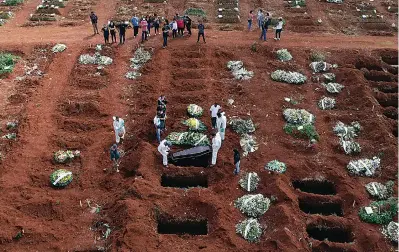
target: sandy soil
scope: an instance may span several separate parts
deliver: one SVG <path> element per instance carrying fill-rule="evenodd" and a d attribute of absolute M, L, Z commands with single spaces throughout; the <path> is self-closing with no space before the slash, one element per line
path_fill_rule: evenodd
<path fill-rule="evenodd" d="M 389 29 L 396 36 L 368 36 L 368 30 L 356 27 L 357 36 L 347 36 L 341 32 L 342 26 L 329 19 L 323 10 L 325 3 L 308 1 L 307 11 L 313 18 L 327 20 L 320 25 L 305 21 L 312 33 L 301 32 L 295 17 L 301 14 L 286 10 L 282 1 L 267 1 L 263 7 L 268 6 L 276 15 L 287 14 L 287 28 L 279 41 L 259 41 L 260 30 L 245 32 L 245 18 L 237 26 L 240 30 L 221 32 L 216 19 L 210 17 L 207 23 L 207 44 L 195 44 L 196 29 L 193 36 L 170 40 L 168 49 L 161 49 L 161 36 L 152 36 L 143 46 L 153 50 L 152 60 L 141 70 L 144 76 L 134 81 L 125 79 L 132 55 L 139 42 L 128 29 L 126 45 L 107 45 L 102 52 L 115 60 L 97 77 L 96 66 L 82 66 L 77 62 L 81 53 L 93 53 L 95 44 L 103 42 L 101 35 L 93 36 L 87 18 L 77 26 L 63 28 L 60 21 L 46 26 L 22 27 L 39 2 L 31 0 L 26 2 L 9 22 L 1 29 L 0 50 L 13 52 L 21 57 L 14 72 L 1 80 L 0 108 L 2 125 L 10 119 L 18 119 L 20 124 L 17 141 L 1 141 L 1 152 L 6 155 L 0 166 L 0 251 L 95 251 L 103 248 L 110 251 L 392 251 L 395 247 L 380 234 L 379 226 L 361 222 L 357 215 L 358 209 L 371 201 L 364 187 L 367 182 L 397 180 L 397 67 L 397 45 L 396 32 Z M 258 192 L 275 199 L 269 210 L 259 221 L 266 228 L 259 244 L 250 244 L 235 233 L 235 225 L 245 218 L 231 203 L 246 193 L 238 187 L 238 178 L 233 175 L 232 148 L 239 148 L 239 136 L 229 128 L 216 166 L 212 168 L 178 167 L 163 168 L 157 149 L 152 122 L 155 112 L 156 97 L 164 93 L 169 100 L 167 128 L 169 132 L 182 129 L 181 120 L 186 117 L 186 105 L 195 103 L 207 109 L 215 101 L 219 102 L 228 116 L 250 116 L 257 125 L 256 136 L 260 145 L 259 150 L 242 159 L 242 172 L 255 171 L 262 177 Z M 324 51 L 328 61 L 340 65 L 335 71 L 338 81 L 346 87 L 337 97 L 337 110 L 320 111 L 316 103 L 326 93 L 320 84 L 309 81 L 301 86 L 272 82 L 269 74 L 276 69 L 299 70 L 311 77 L 309 56 L 312 50 Z M 362 147 L 362 153 L 354 158 L 382 155 L 381 172 L 376 178 L 350 177 L 345 166 L 353 158 L 344 154 L 338 147 L 338 139 L 331 130 L 339 119 L 344 122 L 359 121 L 363 128 L 358 140 Z M 321 139 L 316 154 L 306 149 L 306 141 L 296 139 L 284 133 L 282 111 L 286 107 L 305 108 L 316 116 L 316 127 Z M 187 219 L 208 219 L 208 235 L 201 236 L 157 234 L 157 221 L 174 218 Z M 121 147 L 125 152 L 119 173 L 112 172 L 108 150 L 114 139 L 112 124 L 113 114 L 126 118 L 127 136 Z M 186 190 L 161 186 L 161 177 L 165 175 L 206 175 L 209 187 Z M 303 192 L 293 187 L 292 182 L 305 178 L 324 178 L 334 183 L 337 194 L 329 196 Z M 333 227 L 352 235 L 355 240 L 342 243 L 316 240 L 309 236 L 306 228 L 319 225 Z M 342 216 L 307 214 L 300 210 L 299 202 L 334 202 L 341 206 Z M 52 170 L 66 168 L 74 172 L 74 180 L 66 189 L 56 190 L 49 185 L 48 180 Z M 240 60 L 256 75 L 249 81 L 235 81 L 225 65 L 230 60 Z M 99 0 L 92 6 L 102 22 L 116 15 L 117 8 L 126 1 Z M 82 157 L 66 165 L 57 165 L 52 162 L 52 152 L 65 148 L 82 150 Z M 286 162 L 288 169 L 285 174 L 269 174 L 263 166 L 274 158 Z M 45 76 L 31 76 L 23 81 L 14 81 L 24 73 L 24 64 L 37 63 Z M 278 62 L 274 51 L 286 47 L 295 58 L 288 63 Z M 181 12 L 189 6 L 188 2 L 175 0 L 168 7 L 168 13 Z M 248 10 L 263 5 L 255 1 L 241 1 L 241 16 L 245 17 Z M 48 49 L 59 41 L 69 46 L 65 52 L 53 55 Z M 101 223 L 108 223 L 112 231 L 107 240 L 101 236 L 104 229 Z M 301 101 L 296 106 L 286 103 L 283 97 L 293 97 Z M 217 6 L 204 2 L 207 13 L 216 13 Z M 22 228 L 25 233 L 20 240 L 13 239 Z M 90 212 L 97 203 L 101 208 L 98 214 Z M 234 107 L 226 105 L 229 98 L 235 99 Z M 250 49 L 254 42 L 258 43 L 256 53 Z M 209 128 L 210 121 L 205 114 L 203 120 Z M 349 3 L 343 5 L 343 10 L 352 10 Z M 73 6 L 75 1 L 70 0 L 67 6 Z"/>

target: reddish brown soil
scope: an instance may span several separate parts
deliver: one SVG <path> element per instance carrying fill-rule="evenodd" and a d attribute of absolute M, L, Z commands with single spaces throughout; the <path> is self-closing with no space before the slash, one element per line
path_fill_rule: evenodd
<path fill-rule="evenodd" d="M 13 73 L 1 80 L 0 105 L 2 131 L 6 132 L 5 123 L 13 118 L 20 121 L 17 141 L 1 141 L 0 151 L 6 156 L 0 167 L 0 251 L 95 251 L 101 247 L 111 251 L 282 251 L 392 251 L 395 247 L 380 234 L 379 226 L 361 222 L 357 215 L 358 209 L 371 201 L 363 185 L 372 181 L 397 180 L 397 68 L 389 65 L 397 65 L 397 37 L 347 36 L 339 33 L 345 20 L 329 19 L 323 11 L 327 3 L 309 1 L 306 10 L 311 17 L 295 19 L 302 15 L 295 9 L 286 10 L 282 1 L 239 1 L 242 18 L 250 9 L 263 5 L 268 7 L 273 14 L 287 17 L 287 29 L 279 42 L 271 41 L 259 42 L 256 53 L 250 50 L 251 44 L 258 40 L 259 30 L 253 32 L 237 31 L 221 32 L 213 17 L 218 7 L 208 2 L 194 3 L 205 8 L 210 17 L 207 24 L 207 44 L 196 44 L 194 37 L 171 40 L 167 50 L 161 49 L 161 37 L 152 35 L 145 46 L 154 49 L 152 60 L 142 69 L 143 77 L 134 81 L 123 78 L 130 65 L 129 59 L 138 43 L 128 29 L 126 45 L 105 47 L 103 54 L 114 58 L 114 63 L 99 71 L 93 66 L 78 65 L 78 56 L 83 53 L 94 53 L 94 45 L 102 42 L 102 36 L 93 36 L 87 13 L 94 5 L 101 22 L 116 15 L 117 6 L 133 4 L 126 1 L 92 1 L 86 12 L 79 17 L 87 21 L 69 26 L 66 20 L 43 27 L 21 27 L 40 1 L 32 0 L 26 2 L 9 23 L 1 27 L 0 48 L 22 56 Z M 276 199 L 259 222 L 266 228 L 259 244 L 250 244 L 235 233 L 235 225 L 245 218 L 231 203 L 246 193 L 238 187 L 238 178 L 233 175 L 232 148 L 239 148 L 239 136 L 229 128 L 216 166 L 212 168 L 178 167 L 162 168 L 152 124 L 157 96 L 164 93 L 168 99 L 168 132 L 184 129 L 180 121 L 186 117 L 186 108 L 189 103 L 196 103 L 207 109 L 215 101 L 221 103 L 227 116 L 250 116 L 257 125 L 256 135 L 260 149 L 242 160 L 242 172 L 255 171 L 261 176 L 261 182 L 257 192 Z M 277 69 L 300 71 L 311 77 L 309 54 L 315 49 L 325 52 L 328 61 L 340 65 L 335 71 L 338 81 L 346 87 L 337 97 L 337 110 L 319 111 L 317 101 L 326 93 L 320 84 L 309 81 L 301 87 L 270 81 L 270 73 Z M 286 107 L 305 108 L 316 116 L 316 126 L 321 138 L 317 153 L 308 152 L 306 141 L 295 139 L 283 132 L 282 110 Z M 362 145 L 362 153 L 355 157 L 346 156 L 338 147 L 338 139 L 331 131 L 338 119 L 346 123 L 356 120 L 364 127 L 357 141 Z M 203 236 L 157 234 L 157 219 L 208 219 L 208 235 Z M 119 174 L 111 171 L 108 150 L 114 140 L 112 115 L 124 117 L 128 134 L 121 147 L 125 152 Z M 370 157 L 382 153 L 382 168 L 377 178 L 350 177 L 345 166 L 353 158 Z M 160 180 L 162 174 L 208 175 L 208 188 L 181 189 L 161 187 Z M 292 180 L 322 177 L 336 184 L 337 195 L 324 196 L 301 192 L 293 188 Z M 322 242 L 309 237 L 305 229 L 316 225 L 336 227 L 352 233 L 355 241 L 346 243 Z M 342 205 L 343 217 L 306 214 L 299 209 L 298 199 L 338 202 Z M 49 176 L 54 169 L 66 168 L 74 173 L 74 180 L 66 189 L 56 190 L 49 185 Z M 246 68 L 256 74 L 250 81 L 236 82 L 225 66 L 228 60 L 243 60 Z M 53 152 L 65 148 L 82 150 L 82 157 L 66 165 L 57 165 L 52 162 Z M 33 77 L 20 81 L 13 80 L 23 73 L 23 62 L 36 63 L 45 74 L 43 78 Z M 270 174 L 264 170 L 264 165 L 274 159 L 285 162 L 288 168 L 285 174 Z M 287 47 L 294 57 L 292 62 L 283 63 L 276 60 L 274 51 Z M 164 12 L 170 14 L 191 7 L 191 2 L 173 1 Z M 68 45 L 66 52 L 54 55 L 47 50 L 60 41 Z M 75 13 L 79 5 L 77 1 L 71 0 L 61 14 Z M 108 223 L 113 231 L 108 239 L 101 238 L 105 228 L 99 222 Z M 86 200 L 101 206 L 100 213 L 91 213 Z M 286 104 L 284 97 L 302 98 L 298 105 Z M 25 234 L 19 240 L 13 239 L 22 228 Z M 226 105 L 229 98 L 235 99 L 234 108 Z M 300 26 L 308 27 L 312 34 L 304 33 Z M 240 29 L 245 30 L 245 17 L 241 19 Z M 314 23 L 319 16 L 324 20 L 321 25 Z M 350 5 L 345 3 L 342 8 L 349 13 Z M 207 113 L 202 119 L 209 128 Z M 368 33 L 360 28 L 359 34 Z"/>

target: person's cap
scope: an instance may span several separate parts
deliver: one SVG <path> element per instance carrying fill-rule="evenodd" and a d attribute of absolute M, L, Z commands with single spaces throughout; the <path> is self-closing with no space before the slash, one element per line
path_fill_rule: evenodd
<path fill-rule="evenodd" d="M 317 142 L 316 139 L 311 139 L 311 143 L 316 143 Z"/>

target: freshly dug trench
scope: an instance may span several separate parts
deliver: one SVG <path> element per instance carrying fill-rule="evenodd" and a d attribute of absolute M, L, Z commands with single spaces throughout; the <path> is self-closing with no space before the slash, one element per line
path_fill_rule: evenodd
<path fill-rule="evenodd" d="M 208 179 L 206 175 L 190 175 L 186 176 L 180 175 L 175 175 L 177 176 L 163 174 L 161 178 L 161 185 L 164 187 L 188 188 L 191 187 L 200 187 L 207 188 L 208 186 Z"/>
<path fill-rule="evenodd" d="M 354 238 L 352 233 L 348 228 L 338 227 L 332 227 L 320 225 L 313 225 L 312 224 L 307 226 L 306 230 L 309 236 L 310 237 L 314 239 L 322 241 L 327 240 L 331 242 L 346 243 L 353 242 Z"/>
<path fill-rule="evenodd" d="M 387 82 L 394 82 L 396 81 L 395 76 L 390 73 L 382 72 L 384 71 L 379 71 L 371 70 L 371 71 L 364 73 L 365 78 L 368 80 L 380 82 L 380 81 Z"/>
<path fill-rule="evenodd" d="M 377 82 L 371 81 L 369 82 L 372 87 L 377 88 L 380 92 L 387 93 L 397 93 L 398 91 L 398 85 L 397 83 L 389 82 Z"/>
<path fill-rule="evenodd" d="M 309 193 L 325 195 L 335 195 L 336 191 L 334 183 L 326 180 L 296 180 L 292 182 L 292 184 L 295 189 L 299 189 L 301 191 Z"/>
<path fill-rule="evenodd" d="M 388 64 L 391 65 L 398 65 L 398 57 L 396 52 L 395 54 L 389 55 L 382 55 L 381 57 L 382 61 L 383 61 Z"/>
<path fill-rule="evenodd" d="M 158 225 L 157 230 L 159 234 L 176 234 L 203 235 L 207 235 L 208 233 L 208 221 L 206 220 L 174 220 L 167 219 L 163 220 L 158 220 Z"/>
<path fill-rule="evenodd" d="M 398 111 L 397 107 L 386 107 L 384 110 L 383 114 L 387 117 L 392 119 L 397 120 L 398 118 Z"/>
<path fill-rule="evenodd" d="M 391 93 L 387 94 L 379 92 L 378 91 L 375 95 L 375 97 L 379 104 L 384 107 L 390 107 L 390 106 L 394 107 L 398 107 L 398 94 L 396 93 Z"/>
<path fill-rule="evenodd" d="M 305 213 L 310 214 L 331 215 L 343 216 L 343 213 L 341 204 L 337 202 L 319 201 L 309 198 L 302 198 L 304 199 L 299 199 L 299 208 Z"/>

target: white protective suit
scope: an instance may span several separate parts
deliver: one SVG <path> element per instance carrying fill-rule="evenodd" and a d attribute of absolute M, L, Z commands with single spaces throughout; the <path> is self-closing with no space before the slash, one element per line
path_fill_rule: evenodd
<path fill-rule="evenodd" d="M 221 117 L 217 117 L 217 119 L 216 123 L 217 129 L 220 134 L 222 142 L 225 138 L 225 132 L 227 121 L 227 119 L 224 112 L 222 112 L 221 115 Z"/>
<path fill-rule="evenodd" d="M 120 118 L 119 119 L 119 120 L 114 119 L 113 123 L 114 131 L 115 131 L 116 143 L 119 143 L 121 137 L 123 140 L 125 133 L 126 133 L 125 128 L 124 120 Z M 121 135 L 123 136 L 120 136 Z"/>
<path fill-rule="evenodd" d="M 214 165 L 216 164 L 218 150 L 220 149 L 222 140 L 221 139 L 220 133 L 218 132 L 212 140 L 212 160 L 211 164 Z"/>
<path fill-rule="evenodd" d="M 163 165 L 166 166 L 168 165 L 168 154 L 170 149 L 169 146 L 165 145 L 167 141 L 166 140 L 162 140 L 164 141 L 161 141 L 158 147 L 158 151 L 162 154 L 163 158 Z"/>

